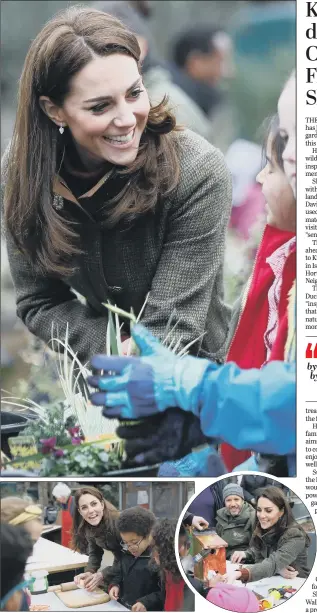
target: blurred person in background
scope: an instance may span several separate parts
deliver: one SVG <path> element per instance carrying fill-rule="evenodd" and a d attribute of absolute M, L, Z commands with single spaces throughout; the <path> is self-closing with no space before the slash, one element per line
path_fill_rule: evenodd
<path fill-rule="evenodd" d="M 211 116 L 214 110 L 223 100 L 223 94 L 219 86 L 223 81 L 233 77 L 232 43 L 230 36 L 221 27 L 203 26 L 197 26 L 180 33 L 173 42 L 171 52 L 172 59 L 171 68 L 174 80 L 199 106 L 207 116 Z"/>
<path fill-rule="evenodd" d="M 292 0 L 252 0 L 241 5 L 228 22 L 227 26 L 233 42 L 236 73 L 235 78 L 230 85 L 230 95 L 232 102 L 236 137 L 247 139 L 252 141 L 256 140 L 257 129 L 264 117 L 271 115 L 275 112 L 276 102 L 280 92 L 280 83 L 285 81 L 296 61 L 296 2 Z"/>
<path fill-rule="evenodd" d="M 73 520 L 75 509 L 75 503 L 74 496 L 71 495 L 71 490 L 67 484 L 63 482 L 59 482 L 52 490 L 52 495 L 56 498 L 57 502 L 61 505 L 62 510 L 61 515 L 62 527 L 62 531 L 61 544 L 66 547 L 70 547 L 71 543 L 72 535 Z"/>
<path fill-rule="evenodd" d="M 136 35 L 141 51 L 142 72 L 145 86 L 152 104 L 159 104 L 166 95 L 168 98 L 168 103 L 178 123 L 185 126 L 210 141 L 212 140 L 212 127 L 210 122 L 193 98 L 184 89 L 180 83 L 175 83 L 175 69 L 172 74 L 170 65 L 161 58 L 148 24 L 143 14 L 137 13 L 132 3 L 122 0 L 105 0 L 92 2 L 92 7 L 110 14 L 119 19 Z"/>
<path fill-rule="evenodd" d="M 255 507 L 256 503 L 256 499 L 258 495 L 260 490 L 272 485 L 279 487 L 283 490 L 286 496 L 289 491 L 287 487 L 283 485 L 279 482 L 270 478 L 260 475 L 247 474 L 242 476 L 240 484 L 243 489 L 244 495 L 245 500 Z"/>
<path fill-rule="evenodd" d="M 229 477 L 218 481 L 211 486 L 204 489 L 201 493 L 197 495 L 188 508 L 187 512 L 194 515 L 199 515 L 205 518 L 208 523 L 207 527 L 214 528 L 216 525 L 216 519 L 217 511 L 223 507 L 223 489 L 227 484 L 236 482 L 237 478 L 235 477 Z M 195 529 L 197 529 L 195 525 Z"/>
<path fill-rule="evenodd" d="M 50 525 L 55 524 L 55 523 L 57 519 L 59 509 L 58 508 L 54 500 L 50 499 L 47 504 L 44 508 L 44 515 L 43 517 L 45 526 L 46 525 Z"/>
<path fill-rule="evenodd" d="M 40 537 L 43 529 L 42 516 L 42 509 L 37 505 L 32 503 L 32 501 L 23 499 L 18 497 L 10 496 L 1 499 L 0 503 L 1 513 L 1 522 L 4 524 L 8 524 L 14 526 L 23 526 L 30 535 L 34 544 L 36 543 Z"/>
<path fill-rule="evenodd" d="M 9 532 L 10 534 L 11 527 L 23 528 L 30 538 L 34 546 L 41 536 L 43 528 L 42 517 L 42 509 L 37 505 L 32 503 L 32 500 L 28 500 L 17 497 L 11 496 L 0 499 L 1 534 Z M 22 592 L 22 601 L 20 609 L 10 609 L 15 610 L 27 611 L 31 602 L 31 595 L 26 585 Z M 3 576 L 3 565 L 1 571 L 1 584 L 4 579 Z M 1 539 L 1 551 L 3 548 L 3 544 Z M 30 550 L 29 555 L 32 555 Z"/>
<path fill-rule="evenodd" d="M 31 556 L 33 548 L 33 543 L 30 534 L 24 527 L 18 526 L 5 525 L 1 522 L 1 599 L 0 606 L 1 610 L 14 612 L 25 611 L 29 611 L 30 599 L 26 594 L 25 589 L 29 582 L 24 580 L 25 569 L 27 560 Z"/>
<path fill-rule="evenodd" d="M 139 14 L 148 19 L 152 14 L 152 4 L 151 0 L 129 0 L 129 4 L 131 5 L 133 9 L 137 11 Z"/>

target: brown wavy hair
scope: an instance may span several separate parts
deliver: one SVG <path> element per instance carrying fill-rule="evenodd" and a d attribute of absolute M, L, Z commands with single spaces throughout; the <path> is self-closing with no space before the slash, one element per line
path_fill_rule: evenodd
<path fill-rule="evenodd" d="M 164 580 L 166 572 L 170 572 L 174 581 L 179 582 L 182 578 L 178 566 L 175 553 L 175 537 L 177 522 L 169 519 L 162 519 L 157 522 L 154 527 L 152 533 L 153 545 L 157 552 L 160 560 L 160 569 L 163 580 Z"/>
<path fill-rule="evenodd" d="M 120 537 L 117 527 L 117 520 L 119 516 L 119 511 L 110 503 L 104 498 L 102 492 L 97 488 L 90 486 L 86 486 L 76 490 L 74 497 L 75 507 L 73 519 L 72 534 L 72 549 L 83 553 L 87 553 L 88 538 L 102 534 L 105 540 L 109 541 L 109 550 L 114 550 L 119 549 Z M 104 503 L 104 508 L 103 517 L 99 525 L 95 527 L 88 525 L 79 512 L 79 502 L 81 495 L 89 494 L 97 498 L 99 501 Z M 118 546 L 112 547 L 113 543 Z"/>
<path fill-rule="evenodd" d="M 266 498 L 274 504 L 281 510 L 283 510 L 283 514 L 276 524 L 271 528 L 276 535 L 276 540 L 278 540 L 288 528 L 295 526 L 302 531 L 306 541 L 306 547 L 308 547 L 310 543 L 310 538 L 304 530 L 301 525 L 297 523 L 294 517 L 289 503 L 284 493 L 279 487 L 273 486 L 261 489 L 256 498 L 256 506 L 260 497 Z M 259 546 L 263 535 L 263 531 L 256 513 L 255 522 L 255 526 L 251 540 L 250 545 L 254 544 L 255 546 Z"/>
<path fill-rule="evenodd" d="M 40 96 L 48 96 L 53 103 L 61 107 L 70 90 L 72 78 L 92 60 L 94 55 L 105 56 L 117 53 L 122 53 L 134 58 L 141 73 L 139 44 L 134 34 L 116 18 L 98 10 L 76 5 L 60 12 L 48 21 L 32 43 L 26 57 L 19 85 L 16 120 L 8 156 L 5 182 L 4 215 L 5 227 L 11 235 L 17 247 L 33 264 L 40 272 L 64 276 L 74 271 L 74 256 L 82 253 L 74 220 L 68 219 L 52 206 L 54 194 L 53 183 L 62 163 L 65 139 L 60 136 L 56 125 L 41 108 L 39 101 Z M 160 104 L 151 107 L 136 159 L 131 166 L 117 170 L 120 174 L 133 173 L 136 179 L 119 193 L 108 217 L 110 227 L 125 217 L 154 210 L 158 198 L 172 192 L 179 180 L 179 166 L 175 140 L 171 133 L 178 129 L 175 118 L 170 111 L 166 96 Z"/>

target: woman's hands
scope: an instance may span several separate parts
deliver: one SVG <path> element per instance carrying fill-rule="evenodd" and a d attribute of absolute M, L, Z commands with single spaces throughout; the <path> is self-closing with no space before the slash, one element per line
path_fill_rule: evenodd
<path fill-rule="evenodd" d="M 88 591 L 93 591 L 98 585 L 102 584 L 104 580 L 101 571 L 94 573 L 88 571 L 75 576 L 74 581 L 77 586 L 82 587 Z"/>
<path fill-rule="evenodd" d="M 194 516 L 192 520 L 192 526 L 198 530 L 202 531 L 203 530 L 207 529 L 209 525 L 208 521 L 207 521 L 202 517 L 198 516 Z"/>
<path fill-rule="evenodd" d="M 74 579 L 74 583 L 80 587 L 86 584 L 84 583 L 89 580 L 93 575 L 94 573 L 87 571 L 88 572 L 81 573 L 75 576 Z"/>
<path fill-rule="evenodd" d="M 119 596 L 119 586 L 112 586 L 108 594 L 109 594 L 109 597 L 114 600 L 118 600 Z"/>
<path fill-rule="evenodd" d="M 245 551 L 234 551 L 231 557 L 231 562 L 234 563 L 241 563 L 243 559 L 244 560 L 246 559 L 246 555 Z"/>
<path fill-rule="evenodd" d="M 288 566 L 286 567 L 280 571 L 279 572 L 280 575 L 286 579 L 293 579 L 298 575 L 298 571 L 296 571 L 292 566 Z"/>
<path fill-rule="evenodd" d="M 131 610 L 137 612 L 143 612 L 147 611 L 147 610 L 144 605 L 140 602 L 138 602 L 133 605 Z"/>

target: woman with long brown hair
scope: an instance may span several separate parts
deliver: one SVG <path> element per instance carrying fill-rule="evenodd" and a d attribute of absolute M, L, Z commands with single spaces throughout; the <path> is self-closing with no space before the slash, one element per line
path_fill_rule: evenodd
<path fill-rule="evenodd" d="M 235 570 L 230 579 L 239 579 L 244 582 L 255 581 L 278 574 L 287 579 L 291 579 L 297 576 L 304 578 L 308 577 L 310 570 L 307 565 L 307 549 L 310 543 L 309 537 L 302 527 L 294 519 L 290 505 L 284 493 L 279 487 L 269 486 L 258 493 L 256 501 L 256 519 L 254 531 L 250 543 L 250 547 L 245 551 L 235 551 L 230 558 L 233 563 L 247 562 L 251 564 Z"/>
<path fill-rule="evenodd" d="M 75 494 L 75 508 L 73 520 L 73 531 L 72 544 L 74 549 L 82 552 L 88 550 L 89 561 L 84 573 L 79 574 L 75 578 L 75 582 L 84 586 L 87 590 L 91 591 L 99 585 L 107 581 L 107 576 L 108 566 L 100 570 L 101 561 L 105 550 L 112 552 L 115 556 L 120 553 L 121 549 L 120 544 L 120 536 L 117 527 L 117 520 L 119 516 L 119 512 L 105 500 L 102 493 L 95 487 L 86 486 L 77 490 Z"/>
<path fill-rule="evenodd" d="M 17 116 L 12 140 L 3 162 L 5 188 L 4 215 L 10 265 L 16 292 L 17 313 L 32 333 L 49 343 L 53 323 L 62 338 L 69 324 L 69 343 L 79 359 L 86 363 L 93 354 L 105 351 L 107 311 L 102 304 L 108 300 L 129 311 L 139 312 L 149 292 L 149 296 L 142 320 L 161 339 L 172 311 L 178 323 L 173 338 L 180 348 L 197 339 L 190 351 L 215 359 L 224 357 L 228 326 L 229 310 L 223 300 L 223 263 L 225 234 L 231 207 L 231 180 L 221 153 L 201 137 L 190 131 L 178 128 L 165 100 L 155 107 L 151 106 L 142 82 L 139 45 L 135 36 L 118 19 L 96 10 L 74 6 L 59 13 L 46 24 L 30 46 L 19 83 Z"/>

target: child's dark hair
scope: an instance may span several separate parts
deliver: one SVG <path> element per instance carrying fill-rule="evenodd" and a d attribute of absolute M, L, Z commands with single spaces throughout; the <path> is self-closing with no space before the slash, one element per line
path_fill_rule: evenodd
<path fill-rule="evenodd" d="M 120 533 L 133 532 L 140 536 L 145 537 L 149 536 L 155 523 L 156 519 L 154 514 L 149 510 L 142 507 L 136 506 L 122 511 L 119 517 L 118 522 L 118 528 Z"/>
<path fill-rule="evenodd" d="M 154 527 L 152 533 L 153 543 L 158 553 L 160 561 L 160 568 L 162 573 L 169 571 L 172 575 L 174 580 L 181 580 L 181 575 L 178 568 L 175 553 L 175 536 L 177 521 L 166 519 L 162 519 L 157 522 Z"/>
<path fill-rule="evenodd" d="M 13 588 L 23 581 L 23 576 L 25 571 L 26 561 L 31 554 L 33 549 L 33 543 L 30 535 L 23 527 L 6 524 L 1 523 L 1 601 L 6 597 Z"/>
<path fill-rule="evenodd" d="M 265 158 L 269 138 L 271 138 L 271 156 L 273 160 L 284 173 L 283 153 L 285 146 L 285 142 L 280 134 L 279 129 L 279 124 L 278 113 L 267 120 L 266 131 L 266 135 L 264 140 L 263 149 L 263 155 Z"/>

